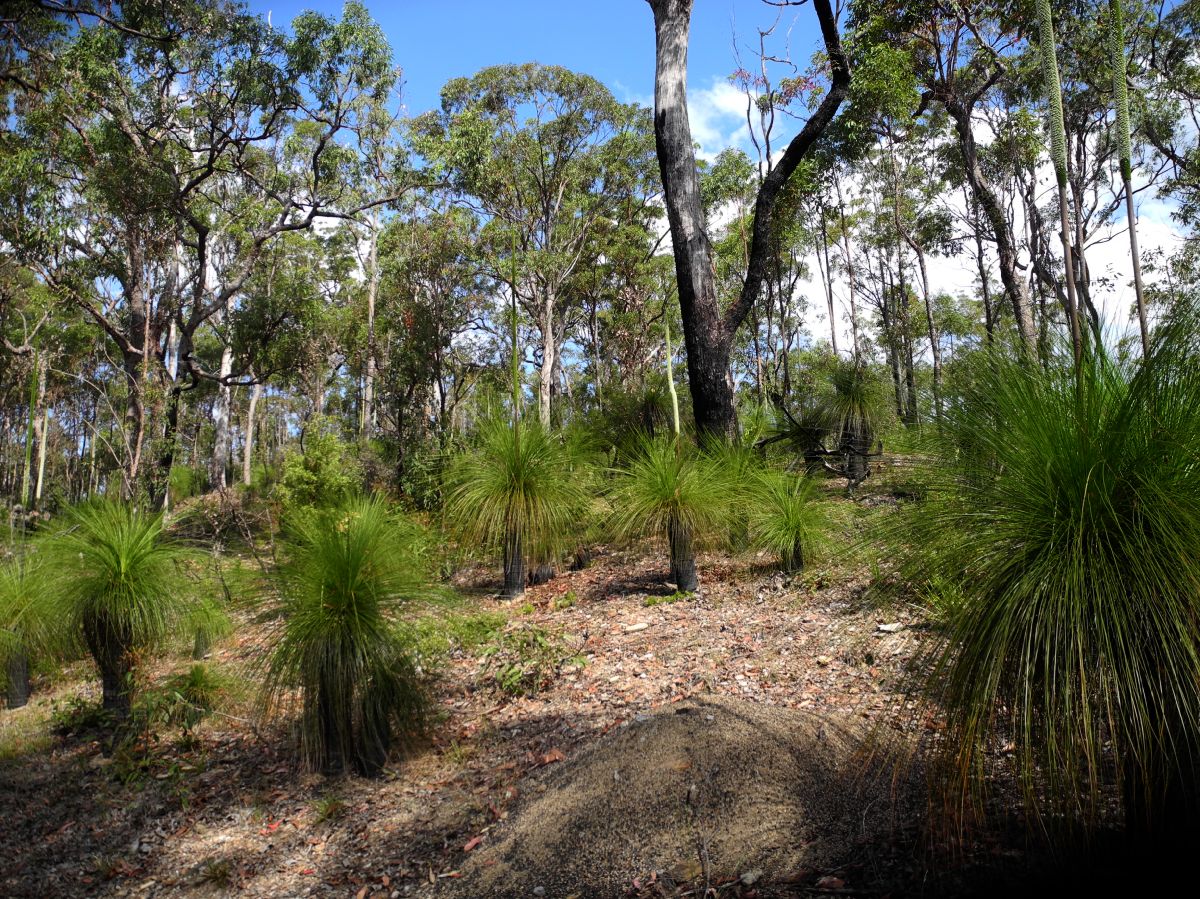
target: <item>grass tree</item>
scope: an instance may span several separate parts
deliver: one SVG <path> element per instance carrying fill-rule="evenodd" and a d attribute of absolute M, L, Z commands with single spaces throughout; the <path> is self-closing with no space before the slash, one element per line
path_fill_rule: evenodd
<path fill-rule="evenodd" d="M 395 518 L 382 499 L 358 497 L 335 508 L 300 517 L 289 540 L 285 560 L 280 569 L 281 635 L 269 659 L 263 694 L 265 714 L 287 712 L 298 701 L 302 758 L 310 768 L 335 775 L 352 769 L 366 775 L 378 774 L 396 737 L 420 730 L 426 705 L 418 674 L 398 626 L 398 615 L 407 604 L 425 593 L 423 538 L 416 526 Z"/>
<path fill-rule="evenodd" d="M 1097 353 L 1084 356 L 1076 379 L 1063 364 L 1046 370 L 992 353 L 984 354 L 962 396 L 948 408 L 941 432 L 932 436 L 928 498 L 913 508 L 903 529 L 911 573 L 929 582 L 953 584 L 956 600 L 947 604 L 945 638 L 931 664 L 930 689 L 947 716 L 947 749 L 958 785 L 977 785 L 988 745 L 1010 739 L 1031 807 L 1095 821 L 1102 810 L 1106 782 L 1121 784 L 1128 821 L 1136 830 L 1169 833 L 1184 799 L 1194 799 L 1200 736 L 1200 558 L 1200 356 L 1194 338 L 1199 319 L 1193 311 L 1179 311 L 1157 331 L 1151 353 L 1138 368 L 1125 368 Z"/>
<path fill-rule="evenodd" d="M 475 445 L 452 460 L 447 470 L 446 514 L 449 525 L 465 543 L 499 551 L 503 561 L 503 596 L 517 598 L 525 591 L 528 566 L 551 563 L 571 545 L 590 503 L 586 460 L 573 443 L 551 433 L 535 420 L 511 421 L 499 416 L 483 421 Z"/>
<path fill-rule="evenodd" d="M 825 430 L 829 436 L 830 454 L 841 463 L 840 467 L 826 465 L 831 472 L 847 479 L 849 489 L 854 489 L 870 475 L 869 458 L 877 441 L 881 425 L 886 420 L 888 406 L 881 383 L 864 364 L 839 359 L 830 375 L 831 390 L 822 402 L 822 415 Z"/>
<path fill-rule="evenodd" d="M 195 623 L 206 612 L 217 614 L 194 590 L 181 566 L 185 552 L 165 537 L 162 516 L 142 512 L 128 504 L 106 501 L 79 506 L 69 517 L 69 526 L 39 549 L 48 571 L 53 571 L 52 599 L 55 617 L 68 632 L 80 633 L 101 675 L 103 706 L 120 722 L 129 717 L 134 689 L 134 673 L 143 655 L 177 633 L 184 623 Z"/>
<path fill-rule="evenodd" d="M 753 544 L 778 555 L 781 568 L 787 572 L 796 573 L 802 570 L 819 542 L 823 530 L 824 515 L 820 505 L 815 501 L 813 481 L 792 472 L 775 469 L 763 469 L 752 478 L 747 488 L 750 538 Z"/>
<path fill-rule="evenodd" d="M 625 537 L 646 534 L 667 537 L 670 556 L 670 579 L 681 592 L 694 592 L 699 586 L 695 555 L 697 542 L 719 531 L 728 521 L 731 498 L 721 467 L 703 456 L 679 439 L 644 439 L 639 451 L 626 466 L 614 472 L 616 484 L 611 496 L 614 531 Z"/>
<path fill-rule="evenodd" d="M 50 606 L 45 600 L 44 570 L 38 563 L 36 554 L 11 557 L 0 564 L 0 676 L 4 678 L 7 707 L 11 709 L 26 705 L 30 696 L 30 663 L 41 653 L 49 651 L 60 641 Z"/>

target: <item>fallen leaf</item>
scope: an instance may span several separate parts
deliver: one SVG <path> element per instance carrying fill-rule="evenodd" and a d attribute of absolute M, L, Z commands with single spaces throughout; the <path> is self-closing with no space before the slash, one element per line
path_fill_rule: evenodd
<path fill-rule="evenodd" d="M 541 765 L 547 765 L 565 760 L 566 757 L 562 750 L 558 748 L 553 748 L 541 757 Z"/>
<path fill-rule="evenodd" d="M 476 836 L 469 840 L 463 847 L 463 852 L 470 852 L 481 844 L 483 840 L 483 836 Z"/>

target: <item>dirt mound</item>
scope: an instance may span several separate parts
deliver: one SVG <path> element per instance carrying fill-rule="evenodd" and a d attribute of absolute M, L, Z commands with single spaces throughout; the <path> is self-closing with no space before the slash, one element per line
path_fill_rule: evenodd
<path fill-rule="evenodd" d="M 614 896 L 653 873 L 667 892 L 675 885 L 704 885 L 706 874 L 711 883 L 741 877 L 761 885 L 799 880 L 844 861 L 887 833 L 897 812 L 889 780 L 879 775 L 887 766 L 865 765 L 852 721 L 713 695 L 673 706 L 624 724 L 528 786 L 524 806 L 474 852 L 451 891 L 460 896 Z M 864 767 L 878 773 L 864 777 Z"/>

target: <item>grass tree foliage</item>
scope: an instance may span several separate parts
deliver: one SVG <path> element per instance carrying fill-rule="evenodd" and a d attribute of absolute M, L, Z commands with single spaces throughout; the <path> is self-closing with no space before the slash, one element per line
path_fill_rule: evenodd
<path fill-rule="evenodd" d="M 1162 834 L 1195 793 L 1200 717 L 1200 448 L 1200 356 L 1195 341 L 1198 316 L 1190 309 L 1160 327 L 1146 361 L 1134 369 L 1094 353 L 1084 355 L 1076 380 L 1065 363 L 1045 369 L 992 352 L 982 353 L 969 385 L 948 409 L 941 431 L 932 435 L 928 499 L 914 508 L 903 529 L 912 576 L 953 585 L 955 600 L 945 605 L 946 637 L 931 664 L 930 690 L 947 714 L 947 749 L 959 788 L 979 785 L 987 745 L 1011 739 L 1031 807 L 1094 822 L 1100 813 L 1106 783 L 1119 783 L 1130 825 Z"/>
<path fill-rule="evenodd" d="M 39 553 L 48 571 L 53 571 L 53 583 L 45 601 L 51 604 L 49 613 L 67 633 L 80 634 L 101 675 L 104 708 L 120 722 L 129 717 L 134 689 L 134 674 L 143 655 L 188 625 L 194 627 L 204 618 L 220 616 L 220 612 L 195 592 L 183 567 L 185 552 L 165 537 L 163 517 L 143 512 L 126 503 L 102 501 L 80 506 L 69 516 L 67 528 L 42 544 Z"/>
<path fill-rule="evenodd" d="M 644 534 L 667 537 L 670 556 L 670 579 L 681 592 L 693 592 L 699 588 L 695 554 L 698 542 L 720 531 L 727 521 L 730 504 L 730 496 L 720 466 L 702 455 L 680 439 L 645 439 L 639 451 L 626 466 L 615 471 L 616 485 L 611 495 L 613 531 L 626 537 Z"/>
<path fill-rule="evenodd" d="M 525 590 L 528 565 L 550 563 L 569 547 L 581 519 L 590 504 L 585 460 L 577 448 L 532 420 L 513 421 L 499 415 L 482 422 L 475 444 L 451 462 L 447 471 L 446 512 L 448 523 L 466 545 L 480 546 L 501 553 L 504 571 L 503 594 L 510 598 L 519 597 Z"/>
<path fill-rule="evenodd" d="M 298 517 L 278 576 L 282 599 L 280 636 L 271 655 L 264 684 L 264 710 L 268 715 L 290 709 L 298 691 L 301 754 L 308 767 L 334 774 L 353 769 L 365 775 L 378 774 L 396 737 L 420 731 L 426 705 L 416 669 L 399 628 L 398 612 L 425 592 L 424 538 L 416 527 L 397 518 L 381 497 L 355 497 L 338 506 Z"/>
<path fill-rule="evenodd" d="M 26 705 L 30 696 L 30 666 L 37 656 L 51 649 L 58 641 L 49 606 L 42 601 L 45 591 L 44 571 L 35 554 L 14 556 L 0 563 L 0 676 L 4 681 L 7 708 L 17 708 Z"/>
<path fill-rule="evenodd" d="M 755 474 L 747 485 L 748 518 L 751 543 L 778 556 L 782 570 L 792 573 L 801 572 L 819 544 L 824 525 L 824 512 L 815 498 L 814 484 L 810 479 L 792 472 L 771 468 L 765 468 Z"/>

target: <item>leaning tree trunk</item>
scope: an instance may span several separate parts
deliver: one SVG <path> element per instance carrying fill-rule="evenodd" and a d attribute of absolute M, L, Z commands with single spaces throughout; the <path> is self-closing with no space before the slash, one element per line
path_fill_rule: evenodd
<path fill-rule="evenodd" d="M 1011 225 L 993 187 L 984 172 L 979 160 L 970 107 L 952 98 L 945 98 L 943 104 L 954 123 L 968 184 L 992 230 L 997 249 L 997 261 L 1002 283 L 1013 310 L 1022 349 L 1031 356 L 1036 350 L 1036 333 L 1034 328 L 1030 301 L 1024 282 L 1019 275 L 1016 243 Z"/>
<path fill-rule="evenodd" d="M 668 526 L 668 535 L 670 555 L 670 578 L 680 592 L 689 593 L 695 592 L 699 586 L 692 536 L 690 529 L 673 517 Z"/>
<path fill-rule="evenodd" d="M 527 580 L 526 570 L 526 564 L 523 551 L 523 539 L 519 528 L 511 525 L 504 539 L 503 554 L 504 579 L 502 597 L 515 600 L 524 594 Z"/>
<path fill-rule="evenodd" d="M 14 709 L 22 707 L 28 703 L 31 693 L 28 656 L 24 652 L 18 651 L 8 656 L 6 667 L 6 704 L 9 709 Z"/>

